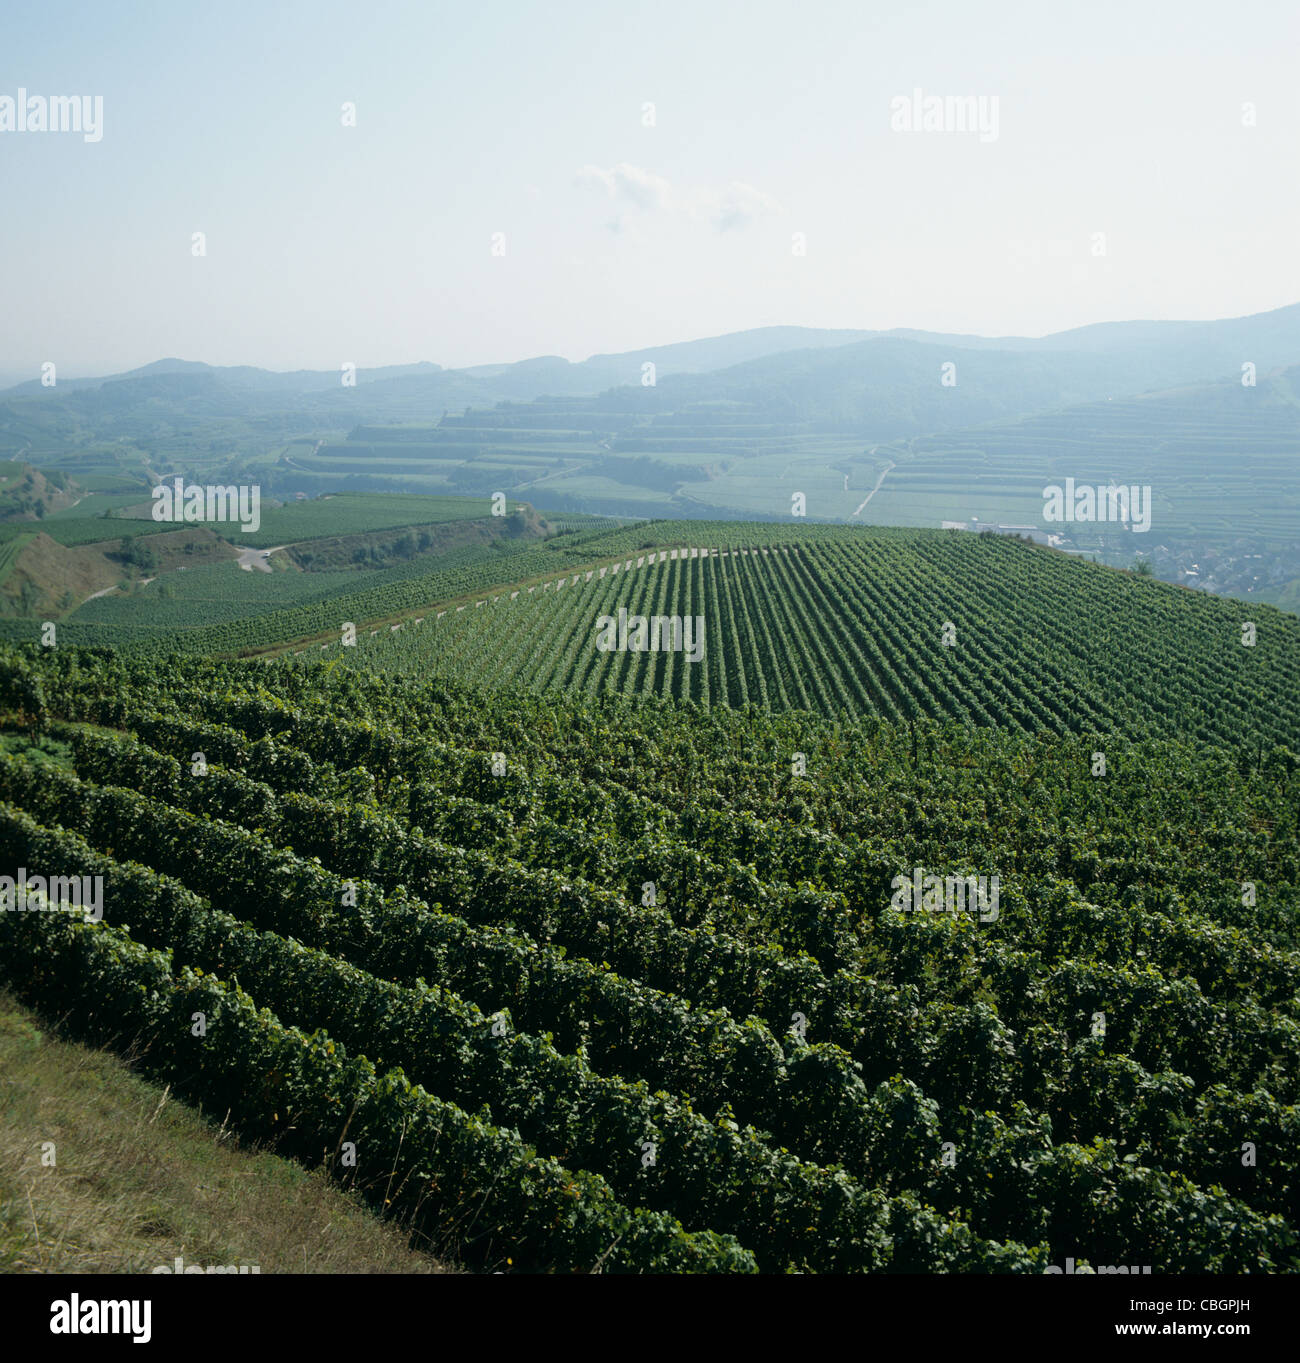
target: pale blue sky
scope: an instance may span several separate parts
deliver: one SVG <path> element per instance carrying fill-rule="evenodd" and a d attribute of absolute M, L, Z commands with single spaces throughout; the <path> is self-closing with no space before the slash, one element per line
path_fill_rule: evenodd
<path fill-rule="evenodd" d="M 1102 319 L 1235 316 L 1299 301 L 1300 135 L 1300 7 L 1277 0 L 1237 11 L 1199 0 L 1086 4 L 855 0 L 466 3 L 149 4 L 125 2 L 7 10 L 0 20 L 0 94 L 103 94 L 103 141 L 62 134 L 0 133 L 0 374 L 26 373 L 53 359 L 63 375 L 117 371 L 166 356 L 285 369 L 432 361 L 450 365 L 629 349 L 771 324 L 1038 334 Z M 998 96 L 999 137 L 890 131 L 890 99 L 918 87 L 928 94 Z M 343 101 L 356 101 L 357 128 L 339 125 Z M 192 232 L 207 233 L 207 258 L 191 256 Z M 1258 127 L 1242 127 L 1242 101 L 1256 103 Z M 1107 233 L 1107 256 L 1090 255 L 1091 233 Z M 807 256 L 791 255 L 793 232 L 807 233 Z M 642 126 L 644 101 L 656 103 L 656 127 Z M 491 255 L 492 233 L 505 233 L 506 256 Z"/>

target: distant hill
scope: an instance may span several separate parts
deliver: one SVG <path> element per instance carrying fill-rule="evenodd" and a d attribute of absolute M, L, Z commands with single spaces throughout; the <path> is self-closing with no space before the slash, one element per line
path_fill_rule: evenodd
<path fill-rule="evenodd" d="M 611 386 L 641 383 L 641 365 L 654 363 L 658 377 L 720 370 L 784 354 L 833 350 L 883 339 L 949 349 L 1049 354 L 1072 353 L 1110 356 L 1117 361 L 1138 362 L 1142 372 L 1137 380 L 1146 388 L 1224 377 L 1248 360 L 1265 369 L 1300 361 L 1300 303 L 1252 316 L 1212 321 L 1131 321 L 1094 324 L 1040 337 L 986 337 L 903 329 L 885 331 L 774 326 L 613 354 L 597 354 L 577 364 L 552 355 L 506 364 L 447 369 L 430 362 L 357 370 L 357 389 L 344 389 L 338 370 L 276 372 L 248 366 L 220 367 L 170 357 L 124 373 L 96 378 L 60 379 L 57 389 L 43 389 L 36 378 L 0 392 L 5 399 L 39 396 L 52 402 L 73 391 L 102 390 L 112 384 L 208 375 L 225 395 L 318 394 L 356 409 L 361 389 L 371 389 L 366 409 L 384 398 L 399 401 L 415 391 L 449 405 L 535 397 L 593 395 Z M 168 392 L 165 385 L 139 391 Z"/>
<path fill-rule="evenodd" d="M 931 525 L 954 520 L 1026 523 L 1058 454 L 1081 466 L 1101 461 L 1161 487 L 1160 525 L 1181 533 L 1175 572 L 1204 575 L 1198 537 L 1233 547 L 1232 589 L 1284 591 L 1300 571 L 1291 561 L 1259 567 L 1242 559 L 1262 551 L 1247 535 L 1286 536 L 1296 447 L 1286 408 L 1300 357 L 1300 305 L 1218 322 L 1106 322 L 1038 338 L 770 327 L 570 362 L 558 356 L 453 371 L 428 362 L 358 371 L 354 387 L 333 371 L 272 372 L 246 366 L 218 367 L 171 357 L 109 379 L 23 385 L 0 395 L 0 457 L 57 467 L 97 491 L 173 474 L 260 485 L 273 497 L 350 490 L 483 496 L 502 490 L 554 511 L 624 515 L 784 517 L 802 493 L 810 517 Z M 960 435 L 955 462 L 933 442 Z M 1257 387 L 1240 386 L 1244 365 L 1256 366 Z M 1194 390 L 1198 412 L 1173 410 Z"/>
<path fill-rule="evenodd" d="M 1129 357 L 1065 352 L 1027 352 L 945 348 L 895 337 L 881 337 L 824 350 L 803 350 L 768 356 L 711 373 L 670 375 L 653 388 L 634 389 L 625 394 L 628 408 L 653 413 L 706 403 L 737 402 L 747 404 L 763 421 L 816 423 L 826 429 L 857 431 L 872 440 L 885 440 L 1038 412 L 1144 389 L 1153 375 L 1134 370 Z M 943 383 L 945 363 L 952 363 L 951 384 Z"/>

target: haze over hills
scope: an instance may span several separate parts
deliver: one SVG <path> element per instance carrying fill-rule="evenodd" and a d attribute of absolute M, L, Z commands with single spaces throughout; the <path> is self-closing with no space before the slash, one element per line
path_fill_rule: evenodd
<path fill-rule="evenodd" d="M 803 421 L 877 442 L 1051 411 L 1082 403 L 1240 375 L 1247 361 L 1263 372 L 1300 360 L 1300 304 L 1254 316 L 1213 322 L 1104 324 L 1041 338 L 986 338 L 922 332 L 829 331 L 792 327 L 774 327 L 571 362 L 555 356 L 455 371 L 427 362 L 357 371 L 355 386 L 344 386 L 343 371 L 274 372 L 246 366 L 220 367 L 170 358 L 106 379 L 61 379 L 49 388 L 34 379 L 0 394 L 0 458 L 64 457 L 103 442 L 134 445 L 152 461 L 192 457 L 194 446 L 235 459 L 263 456 L 278 443 L 298 437 L 336 435 L 359 424 L 436 424 L 446 413 L 542 398 L 591 398 L 616 391 L 612 406 L 651 413 L 703 402 L 743 402 L 764 421 Z M 952 362 L 951 386 L 940 383 L 940 366 Z"/>
<path fill-rule="evenodd" d="M 1043 487 L 1064 476 L 1151 486 L 1158 539 L 1072 530 L 1062 544 L 1129 565 L 1135 553 L 1157 549 L 1155 570 L 1167 578 L 1292 604 L 1300 594 L 1300 561 L 1292 562 L 1300 453 L 1300 303 L 1252 316 L 1204 322 L 1100 323 L 1039 338 L 771 327 L 570 362 L 556 355 L 458 370 L 427 362 L 356 371 L 354 386 L 338 371 L 277 372 L 170 358 L 110 378 L 27 382 L 0 395 L 0 457 L 61 471 L 93 492 L 124 491 L 165 473 L 255 483 L 278 499 L 348 490 L 474 496 L 504 491 L 553 512 L 626 516 L 785 518 L 800 495 L 811 519 L 922 525 L 1042 526 Z"/>
<path fill-rule="evenodd" d="M 483 385 L 480 400 L 491 400 L 491 390 L 500 388 L 499 398 L 592 394 L 622 383 L 641 384 L 641 364 L 654 363 L 660 376 L 720 370 L 789 353 L 831 350 L 883 339 L 969 350 L 1104 354 L 1143 365 L 1152 387 L 1222 377 L 1248 360 L 1265 369 L 1300 360 L 1300 307 L 1299 303 L 1251 316 L 1209 321 L 1128 321 L 1099 323 L 1038 337 L 990 337 L 899 328 L 886 331 L 774 326 L 614 354 L 597 354 L 577 364 L 553 355 L 510 363 L 454 369 L 428 362 L 356 370 L 358 387 L 413 379 L 433 383 Z M 208 374 L 231 389 L 290 392 L 332 391 L 341 387 L 339 370 L 272 371 L 248 366 L 214 367 L 203 362 L 166 358 L 130 371 L 98 377 L 58 378 L 58 389 L 71 391 L 168 375 Z M 0 398 L 56 395 L 36 378 L 0 391 Z"/>

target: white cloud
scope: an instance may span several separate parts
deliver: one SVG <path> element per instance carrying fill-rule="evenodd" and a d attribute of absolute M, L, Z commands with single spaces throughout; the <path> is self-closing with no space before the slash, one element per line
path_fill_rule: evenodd
<path fill-rule="evenodd" d="M 672 188 L 668 181 L 643 169 L 627 163 L 620 163 L 608 170 L 590 165 L 582 167 L 577 174 L 575 182 L 579 187 L 603 188 L 609 197 L 626 200 L 643 209 L 652 210 L 669 207 L 672 196 Z"/>
<path fill-rule="evenodd" d="M 592 165 L 582 166 L 575 178 L 575 186 L 605 191 L 607 197 L 620 204 L 651 212 L 664 212 L 708 221 L 719 232 L 742 228 L 760 217 L 782 211 L 777 200 L 743 181 L 731 181 L 720 188 L 702 187 L 684 190 L 676 188 L 663 177 L 628 163 L 620 163 L 608 169 Z M 618 231 L 622 223 L 617 220 L 609 225 L 611 231 Z"/>
<path fill-rule="evenodd" d="M 720 232 L 743 227 L 758 218 L 781 211 L 781 206 L 775 199 L 745 182 L 731 181 L 718 195 L 715 209 L 710 215 L 714 225 Z"/>

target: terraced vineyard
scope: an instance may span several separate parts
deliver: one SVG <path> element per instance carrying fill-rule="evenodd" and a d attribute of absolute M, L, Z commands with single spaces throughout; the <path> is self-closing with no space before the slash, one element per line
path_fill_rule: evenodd
<path fill-rule="evenodd" d="M 2 655 L 4 864 L 103 879 L 102 922 L 53 912 L 0 913 L 0 974 L 25 1000 L 97 1037 L 135 1043 L 143 1066 L 248 1135 L 332 1168 L 468 1264 L 520 1271 L 1041 1271 L 1067 1257 L 1165 1270 L 1298 1268 L 1300 955 L 1295 949 L 1300 784 L 1294 753 L 1193 749 L 1171 741 L 1112 739 L 1098 777 L 1092 741 L 923 723 L 913 728 L 605 697 L 527 697 L 301 664 L 172 661 L 165 688 L 151 663 L 64 650 Z M 994 878 L 992 912 L 900 905 L 899 887 L 922 875 Z"/>
<path fill-rule="evenodd" d="M 1027 731 L 1162 734 L 1219 743 L 1254 738 L 1300 748 L 1300 620 L 1271 608 L 1198 595 L 1007 540 L 959 533 L 823 529 L 805 537 L 770 526 L 767 543 L 710 549 L 725 527 L 702 544 L 606 560 L 518 589 L 493 592 L 360 637 L 357 646 L 324 645 L 356 667 L 424 677 L 432 672 L 476 683 L 584 692 L 651 693 L 710 704 L 813 711 L 831 717 L 944 718 Z M 677 617 L 683 625 L 674 651 L 668 626 L 645 634 L 640 652 L 629 627 L 626 648 L 600 648 L 600 620 L 619 617 Z"/>
<path fill-rule="evenodd" d="M 1296 463 L 1300 450 L 1300 412 L 1295 393 L 1300 372 L 1284 371 L 1267 379 L 1259 393 L 1235 380 L 1194 389 L 1115 399 L 966 431 L 922 436 L 882 447 L 880 453 L 897 463 L 869 508 L 872 519 L 882 524 L 921 524 L 973 517 L 1068 532 L 1076 545 L 1090 547 L 1123 539 L 1130 553 L 1150 547 L 1144 541 L 1194 534 L 1202 546 L 1247 538 L 1259 550 L 1295 544 L 1298 513 Z M 1127 482 L 1152 488 L 1152 535 L 1136 539 L 1107 524 L 1045 522 L 1043 488 L 1073 475 L 1079 482 L 1111 482 L 1121 469 Z"/>

